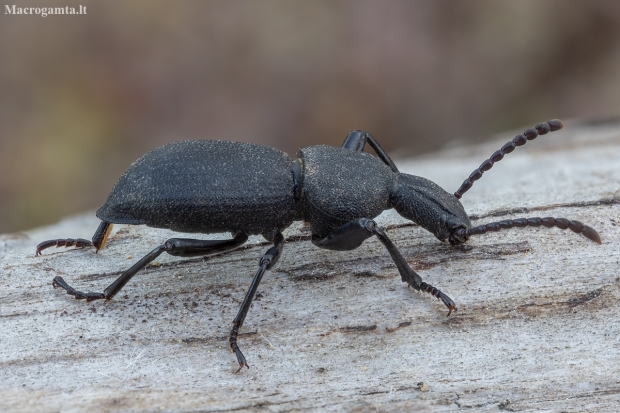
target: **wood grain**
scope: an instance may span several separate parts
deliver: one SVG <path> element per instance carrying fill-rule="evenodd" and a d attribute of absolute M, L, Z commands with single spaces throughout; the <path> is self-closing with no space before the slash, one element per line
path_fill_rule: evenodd
<path fill-rule="evenodd" d="M 91 237 L 98 223 L 93 213 L 67 219 L 53 226 L 0 237 L 0 411 L 290 411 L 294 410 L 349 411 L 440 411 L 483 410 L 616 411 L 620 401 L 620 253 L 620 124 L 615 120 L 604 123 L 568 123 L 564 131 L 541 137 L 508 155 L 466 193 L 462 201 L 476 224 L 507 218 L 546 216 L 574 218 L 595 228 L 603 239 L 602 246 L 568 230 L 537 228 L 513 229 L 472 238 L 465 248 L 454 248 L 390 211 L 377 219 L 423 279 L 443 290 L 457 302 L 458 312 L 448 318 L 441 302 L 406 287 L 382 245 L 372 238 L 356 251 L 340 253 L 315 249 L 304 226 L 296 225 L 287 230 L 284 254 L 276 268 L 265 276 L 238 341 L 251 366 L 235 376 L 236 362 L 227 345 L 228 330 L 267 243 L 254 237 L 245 249 L 204 259 L 185 260 L 164 256 L 133 279 L 112 302 L 80 302 L 51 287 L 51 279 L 59 274 L 79 290 L 102 291 L 119 273 L 174 233 L 142 227 L 116 227 L 107 247 L 96 255 L 92 250 L 46 250 L 41 258 L 33 256 L 37 242 L 56 237 Z M 452 149 L 397 164 L 403 171 L 428 178 L 454 192 L 466 176 L 513 134 L 483 145 Z"/>

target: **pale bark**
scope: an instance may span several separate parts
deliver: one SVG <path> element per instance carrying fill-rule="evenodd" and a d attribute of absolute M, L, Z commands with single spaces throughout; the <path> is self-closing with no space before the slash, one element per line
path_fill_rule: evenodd
<path fill-rule="evenodd" d="M 448 318 L 441 302 L 405 286 L 381 243 L 371 238 L 355 251 L 338 253 L 315 248 L 301 225 L 290 228 L 280 263 L 264 279 L 238 341 L 251 367 L 233 375 L 238 365 L 227 344 L 228 331 L 267 243 L 253 237 L 247 248 L 211 258 L 184 260 L 164 255 L 133 279 L 113 301 L 79 302 L 50 285 L 53 277 L 60 274 L 77 289 L 99 292 L 130 265 L 174 233 L 142 227 L 117 227 L 105 250 L 46 250 L 42 257 L 34 257 L 34 247 L 40 241 L 59 237 L 90 238 L 99 224 L 93 213 L 68 219 L 50 227 L 0 237 L 0 411 L 240 411 L 341 410 L 422 411 L 484 410 L 617 411 L 620 400 L 620 284 L 618 244 L 620 237 L 620 124 L 613 122 L 604 124 L 568 124 L 566 130 L 541 137 L 505 157 L 464 195 L 462 202 L 475 224 L 509 218 L 545 216 L 573 218 L 594 227 L 601 234 L 602 246 L 568 230 L 537 228 L 512 229 L 472 238 L 466 248 L 456 249 L 390 211 L 377 219 L 425 281 L 443 290 L 457 303 L 458 311 Z M 452 193 L 475 167 L 514 135 L 507 136 L 488 144 L 453 149 L 398 164 L 402 171 L 430 178 Z"/>

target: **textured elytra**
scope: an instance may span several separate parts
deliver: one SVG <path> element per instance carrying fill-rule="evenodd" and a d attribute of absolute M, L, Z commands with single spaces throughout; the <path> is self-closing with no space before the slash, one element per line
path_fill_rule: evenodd
<path fill-rule="evenodd" d="M 190 233 L 243 232 L 249 234 L 259 234 L 274 228 L 282 229 L 290 225 L 296 214 L 293 192 L 294 183 L 291 171 L 291 159 L 282 151 L 264 146 L 239 142 L 208 140 L 195 140 L 171 143 L 149 152 L 133 163 L 117 182 L 104 205 L 97 212 L 97 216 L 104 221 L 123 224 L 140 224 Z"/>
<path fill-rule="evenodd" d="M 313 233 L 322 237 L 334 229 L 352 220 L 362 218 L 373 218 L 389 207 L 389 195 L 396 176 L 389 167 L 371 154 L 323 145 L 302 148 L 298 154 L 303 160 L 303 200 L 304 218 L 310 222 Z"/>

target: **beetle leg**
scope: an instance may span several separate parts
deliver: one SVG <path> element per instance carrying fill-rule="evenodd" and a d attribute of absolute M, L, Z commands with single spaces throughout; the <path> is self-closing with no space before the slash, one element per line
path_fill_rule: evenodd
<path fill-rule="evenodd" d="M 77 299 L 85 299 L 88 301 L 99 299 L 111 299 L 121 290 L 132 277 L 161 254 L 164 252 L 175 256 L 190 257 L 201 256 L 219 253 L 237 248 L 246 242 L 248 238 L 247 234 L 242 233 L 238 233 L 234 239 L 224 240 L 204 240 L 173 238 L 168 240 L 163 244 L 157 247 L 127 270 L 123 273 L 101 293 L 84 293 L 73 288 L 60 276 L 54 278 L 52 284 L 55 288 L 60 287 L 66 290 L 68 294 L 72 295 Z"/>
<path fill-rule="evenodd" d="M 312 242 L 319 247 L 334 250 L 351 250 L 356 248 L 361 245 L 364 240 L 374 235 L 379 239 L 389 252 L 401 275 L 401 279 L 417 290 L 426 292 L 440 299 L 449 310 L 448 316 L 457 309 L 453 301 L 445 294 L 433 286 L 422 281 L 421 277 L 413 270 L 383 230 L 371 219 L 362 218 L 357 220 L 351 221 L 334 230 L 325 237 L 321 239 L 317 236 L 313 236 Z"/>
<path fill-rule="evenodd" d="M 341 226 L 331 231 L 328 235 L 323 238 L 315 234 L 312 235 L 312 243 L 318 247 L 331 250 L 342 251 L 349 251 L 357 248 L 367 239 L 374 235 L 373 231 L 369 231 L 365 224 L 369 220 L 365 219 L 361 219 L 348 222 Z"/>
<path fill-rule="evenodd" d="M 363 151 L 366 143 L 370 145 L 381 160 L 392 169 L 393 172 L 397 173 L 399 172 L 394 163 L 386 152 L 370 133 L 362 130 L 355 130 L 350 132 L 343 143 L 342 148 L 346 148 L 355 151 Z"/>
<path fill-rule="evenodd" d="M 95 246 L 97 252 L 104 247 L 112 229 L 113 224 L 105 221 L 102 221 L 92 238 L 92 242 L 82 238 L 74 239 L 69 238 L 65 239 L 57 239 L 44 241 L 38 244 L 36 250 L 36 256 L 41 255 L 41 251 L 54 246 L 57 247 L 69 247 L 74 246 L 77 248 L 83 248 Z"/>
<path fill-rule="evenodd" d="M 274 238 L 274 245 L 264 254 L 259 263 L 259 268 L 254 276 L 249 289 L 245 297 L 238 313 L 232 323 L 232 327 L 229 338 L 229 342 L 231 349 L 236 355 L 239 365 L 237 373 L 244 367 L 250 368 L 244 356 L 237 345 L 237 340 L 238 332 L 243 323 L 264 273 L 275 265 L 283 248 L 284 238 L 279 231 Z"/>

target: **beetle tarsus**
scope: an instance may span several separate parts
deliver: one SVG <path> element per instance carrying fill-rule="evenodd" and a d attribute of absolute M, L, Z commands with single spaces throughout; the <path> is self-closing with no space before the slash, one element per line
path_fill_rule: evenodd
<path fill-rule="evenodd" d="M 107 221 L 102 221 L 92 238 L 92 241 L 80 238 L 76 239 L 69 238 L 63 239 L 55 239 L 42 242 L 37 245 L 35 256 L 39 256 L 43 250 L 52 247 L 75 247 L 80 249 L 94 246 L 97 252 L 104 247 L 113 225 Z"/>
<path fill-rule="evenodd" d="M 237 360 L 239 364 L 239 368 L 235 372 L 235 374 L 238 374 L 244 366 L 249 369 L 249 366 L 243 354 L 237 345 L 237 341 L 238 331 L 242 323 L 235 321 L 231 330 L 229 341 L 230 346 L 231 350 L 236 354 Z"/>
<path fill-rule="evenodd" d="M 91 301 L 99 299 L 106 299 L 105 295 L 101 293 L 96 293 L 90 292 L 86 293 L 76 290 L 72 287 L 62 278 L 62 277 L 58 276 L 53 279 L 52 284 L 54 288 L 58 288 L 58 287 L 62 288 L 70 295 L 74 296 L 75 299 L 86 299 L 86 301 Z"/>
<path fill-rule="evenodd" d="M 84 248 L 93 246 L 92 242 L 88 240 L 80 238 L 77 239 L 68 238 L 64 239 L 58 239 L 50 240 L 42 242 L 37 245 L 35 255 L 39 256 L 43 250 L 52 247 L 69 247 Z"/>
<path fill-rule="evenodd" d="M 455 304 L 452 299 L 435 287 L 427 283 L 422 282 L 420 286 L 420 291 L 426 292 L 436 297 L 437 298 L 441 299 L 444 304 L 449 310 L 447 316 L 450 316 L 453 311 L 457 311 L 457 308 Z"/>

